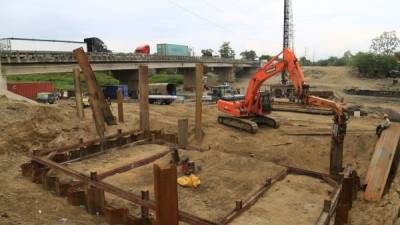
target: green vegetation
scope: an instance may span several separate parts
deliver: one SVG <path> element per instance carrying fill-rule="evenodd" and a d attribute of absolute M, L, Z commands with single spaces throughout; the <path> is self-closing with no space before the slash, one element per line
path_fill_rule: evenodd
<path fill-rule="evenodd" d="M 385 32 L 377 38 L 373 39 L 370 47 L 371 51 L 369 52 L 359 52 L 354 55 L 349 51 L 346 51 L 342 57 L 338 57 L 332 56 L 327 59 L 324 59 L 312 62 L 305 57 L 301 57 L 300 60 L 301 65 L 306 66 L 350 66 L 357 69 L 361 76 L 368 77 L 385 77 L 394 71 L 400 70 L 400 52 L 396 52 L 396 51 L 400 45 L 400 39 L 396 35 L 395 30 L 390 32 Z"/>
<path fill-rule="evenodd" d="M 370 48 L 374 53 L 381 55 L 394 55 L 396 50 L 400 45 L 400 40 L 397 36 L 395 31 L 391 31 L 389 32 L 383 32 L 380 36 L 373 39 Z"/>
<path fill-rule="evenodd" d="M 389 71 L 399 69 L 399 64 L 394 56 L 388 55 L 378 55 L 370 53 L 359 52 L 351 58 L 351 66 L 357 68 L 360 74 L 367 77 L 371 77 L 384 76 L 388 75 Z"/>
<path fill-rule="evenodd" d="M 202 56 L 203 57 L 212 57 L 213 55 L 213 50 L 211 49 L 203 49 L 201 50 Z"/>
<path fill-rule="evenodd" d="M 272 59 L 272 56 L 270 55 L 261 55 L 259 58 L 259 60 L 268 60 L 268 61 Z"/>
<path fill-rule="evenodd" d="M 11 76 L 7 77 L 7 81 L 10 82 L 53 82 L 56 88 L 56 89 L 67 90 L 74 90 L 73 77 L 73 73 L 53 73 L 51 74 L 37 74 L 23 75 Z M 96 78 L 100 85 L 112 85 L 119 84 L 119 81 L 112 77 L 110 72 L 95 72 Z M 85 81 L 82 84 L 84 90 L 86 88 Z M 84 81 L 83 75 L 81 75 L 81 81 Z"/>
<path fill-rule="evenodd" d="M 243 58 L 241 59 L 251 60 L 255 60 L 257 57 L 257 55 L 255 51 L 253 50 L 246 50 L 242 52 L 241 51 L 240 56 Z"/>
<path fill-rule="evenodd" d="M 398 61 L 394 55 L 378 54 L 370 52 L 359 52 L 353 56 L 348 50 L 343 57 L 330 57 L 327 59 L 320 60 L 315 62 L 311 62 L 311 61 L 304 57 L 300 57 L 300 64 L 303 66 L 350 66 L 357 69 L 361 76 L 370 77 L 383 77 L 387 75 L 391 70 L 400 70 L 400 65 Z"/>
<path fill-rule="evenodd" d="M 160 74 L 154 74 L 150 76 L 149 81 L 151 83 L 170 83 L 178 85 L 179 84 L 183 84 L 183 75 L 179 74 L 171 74 L 164 73 Z"/>
<path fill-rule="evenodd" d="M 235 52 L 230 45 L 230 42 L 224 42 L 221 46 L 219 50 L 220 56 L 222 58 L 235 58 Z"/>

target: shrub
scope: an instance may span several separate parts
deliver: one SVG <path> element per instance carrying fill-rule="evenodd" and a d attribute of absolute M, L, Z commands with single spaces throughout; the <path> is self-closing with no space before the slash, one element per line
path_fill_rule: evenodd
<path fill-rule="evenodd" d="M 370 77 L 383 77 L 387 76 L 387 75 L 390 70 L 394 70 L 398 69 L 398 62 L 394 56 L 384 55 L 378 55 L 370 53 L 359 52 L 351 58 L 351 65 L 358 69 L 359 73 L 363 76 Z"/>
<path fill-rule="evenodd" d="M 149 81 L 151 83 L 166 83 L 179 84 L 183 84 L 183 75 L 177 74 L 155 74 L 150 76 Z"/>

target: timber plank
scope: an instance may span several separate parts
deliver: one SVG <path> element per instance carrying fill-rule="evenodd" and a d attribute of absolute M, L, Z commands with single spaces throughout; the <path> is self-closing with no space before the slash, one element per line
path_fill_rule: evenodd
<path fill-rule="evenodd" d="M 399 141 L 400 137 L 400 124 L 392 124 L 388 129 L 384 130 L 381 136 L 378 140 L 375 149 L 374 153 L 369 166 L 366 178 L 366 182 L 367 186 L 365 191 L 364 198 L 369 201 L 376 201 L 380 200 L 383 194 L 387 181 L 389 174 Z"/>

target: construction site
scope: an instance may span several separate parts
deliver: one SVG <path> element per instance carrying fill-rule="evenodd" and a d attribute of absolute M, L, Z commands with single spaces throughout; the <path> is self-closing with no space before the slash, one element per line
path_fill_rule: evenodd
<path fill-rule="evenodd" d="M 12 89 L 13 84 L 0 90 L 0 178 L 0 224 L 9 225 L 62 225 L 176 225 L 181 224 L 204 225 L 284 225 L 288 224 L 321 225 L 400 225 L 400 176 L 398 169 L 400 154 L 400 85 L 397 77 L 364 78 L 353 66 L 302 66 L 291 46 L 291 1 L 284 0 L 283 46 L 278 54 L 265 61 L 209 58 L 177 55 L 149 54 L 149 46 L 141 46 L 134 55 L 93 51 L 94 42 L 75 42 L 73 50 L 62 52 L 8 51 L 0 52 L 0 75 L 3 85 L 11 76 L 57 72 L 70 72 L 73 97 L 58 99 L 58 95 L 42 91 L 30 99 Z M 184 74 L 183 83 L 174 85 L 148 82 L 152 72 L 171 68 Z M 108 94 L 100 85 L 98 71 L 108 71 L 122 84 Z M 169 46 L 159 45 L 167 51 Z"/>

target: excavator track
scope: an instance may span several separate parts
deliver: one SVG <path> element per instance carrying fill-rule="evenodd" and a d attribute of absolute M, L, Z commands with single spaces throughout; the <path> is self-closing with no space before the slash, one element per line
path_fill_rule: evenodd
<path fill-rule="evenodd" d="M 258 116 L 251 118 L 251 120 L 259 125 L 265 125 L 269 127 L 276 128 L 274 129 L 279 128 L 280 124 L 278 120 L 272 117 L 268 116 Z"/>
<path fill-rule="evenodd" d="M 250 133 L 256 133 L 258 129 L 258 127 L 257 123 L 252 121 L 248 119 L 244 119 L 236 117 L 226 116 L 219 116 L 218 118 L 218 122 L 221 124 L 239 129 L 240 130 L 244 130 Z"/>
<path fill-rule="evenodd" d="M 279 124 L 278 120 L 268 116 L 259 116 L 253 117 L 249 119 L 235 117 L 229 116 L 219 116 L 217 121 L 221 124 L 239 129 L 239 130 L 243 130 L 253 134 L 257 132 L 258 128 L 258 125 L 265 125 L 274 128 L 278 128 L 280 124 Z"/>

